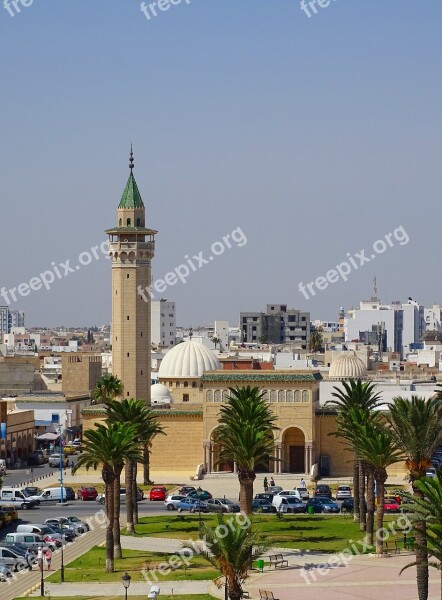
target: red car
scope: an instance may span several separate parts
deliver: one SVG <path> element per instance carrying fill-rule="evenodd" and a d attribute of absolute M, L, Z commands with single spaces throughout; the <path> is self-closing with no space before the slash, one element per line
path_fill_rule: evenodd
<path fill-rule="evenodd" d="M 98 493 L 95 487 L 91 486 L 87 486 L 89 487 L 80 487 L 77 493 L 77 498 L 80 500 L 96 500 Z"/>
<path fill-rule="evenodd" d="M 167 493 L 167 491 L 166 487 L 162 486 L 155 486 L 150 490 L 150 494 L 149 497 L 150 501 L 154 500 L 155 501 L 165 501 Z"/>
<path fill-rule="evenodd" d="M 397 500 L 394 496 L 386 496 L 384 502 L 384 511 L 387 512 L 400 512 L 400 506 Z"/>

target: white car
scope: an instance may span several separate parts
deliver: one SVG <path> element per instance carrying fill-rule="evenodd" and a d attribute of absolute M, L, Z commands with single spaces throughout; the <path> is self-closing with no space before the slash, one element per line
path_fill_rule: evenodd
<path fill-rule="evenodd" d="M 336 494 L 336 500 L 342 500 L 346 498 L 351 498 L 352 496 L 352 491 L 350 486 L 346 485 L 342 485 L 337 487 Z"/>
<path fill-rule="evenodd" d="M 274 495 L 273 499 L 280 497 L 294 496 L 295 497 L 301 500 L 301 497 L 300 492 L 296 489 L 292 489 L 290 490 L 283 490 Z"/>
<path fill-rule="evenodd" d="M 185 498 L 185 496 L 181 495 L 169 494 L 164 502 L 164 506 L 165 506 L 167 510 L 177 510 L 179 504 L 181 500 Z"/>
<path fill-rule="evenodd" d="M 299 493 L 301 500 L 308 500 L 310 497 L 308 489 L 304 487 L 297 487 L 296 489 Z"/>

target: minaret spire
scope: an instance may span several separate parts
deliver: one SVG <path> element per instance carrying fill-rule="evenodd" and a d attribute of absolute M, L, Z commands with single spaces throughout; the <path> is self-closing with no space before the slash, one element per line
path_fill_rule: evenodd
<path fill-rule="evenodd" d="M 133 172 L 134 164 L 134 160 L 133 147 L 131 142 L 130 162 L 129 167 L 132 175 Z"/>

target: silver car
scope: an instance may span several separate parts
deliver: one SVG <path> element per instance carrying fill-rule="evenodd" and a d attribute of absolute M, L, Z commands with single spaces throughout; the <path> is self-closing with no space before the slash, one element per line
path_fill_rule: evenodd
<path fill-rule="evenodd" d="M 164 502 L 164 506 L 165 506 L 167 510 L 177 510 L 178 506 L 178 505 L 185 496 L 181 495 L 177 495 L 171 494 L 166 497 L 166 499 Z"/>
<path fill-rule="evenodd" d="M 208 505 L 210 510 L 214 510 L 218 512 L 229 513 L 235 513 L 240 512 L 240 505 L 237 503 L 225 498 L 213 498 L 206 501 Z"/>
<path fill-rule="evenodd" d="M 24 555 L 24 552 L 22 552 L 15 547 L 11 546 L 0 546 L 0 560 L 2 564 L 6 565 L 12 570 L 18 571 L 27 568 L 27 560 Z"/>
<path fill-rule="evenodd" d="M 89 531 L 90 529 L 89 525 L 81 520 L 74 516 L 67 517 L 58 517 L 46 519 L 45 524 L 49 525 L 54 524 L 65 527 L 69 528 L 75 532 L 75 534 L 80 535 Z"/>

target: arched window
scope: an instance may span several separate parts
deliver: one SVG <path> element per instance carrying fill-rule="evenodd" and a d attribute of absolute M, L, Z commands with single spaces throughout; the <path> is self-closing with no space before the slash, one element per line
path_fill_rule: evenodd
<path fill-rule="evenodd" d="M 140 227 L 141 225 L 141 219 L 139 218 L 138 217 L 136 223 L 137 227 Z"/>
<path fill-rule="evenodd" d="M 187 388 L 189 384 L 188 383 L 186 380 L 183 385 L 184 385 L 185 388 Z"/>
<path fill-rule="evenodd" d="M 285 391 L 283 390 L 279 390 L 278 393 L 278 402 L 284 402 L 285 400 Z"/>
<path fill-rule="evenodd" d="M 175 385 L 176 385 L 176 388 L 180 387 L 180 382 L 177 381 Z"/>
<path fill-rule="evenodd" d="M 292 390 L 288 390 L 286 393 L 286 402 L 293 402 L 294 400 L 294 395 Z"/>
<path fill-rule="evenodd" d="M 226 388 L 226 390 L 223 390 L 222 394 L 223 400 L 223 402 L 227 402 L 229 400 L 230 396 L 229 392 Z"/>
<path fill-rule="evenodd" d="M 270 393 L 270 402 L 276 402 L 277 400 L 277 391 L 275 390 L 271 390 Z"/>
<path fill-rule="evenodd" d="M 198 382 L 194 381 L 192 383 L 192 388 L 196 388 L 197 387 L 197 383 Z"/>
<path fill-rule="evenodd" d="M 222 399 L 221 394 L 221 390 L 217 389 L 219 390 L 215 390 L 214 397 L 214 401 L 217 402 L 221 402 Z"/>
<path fill-rule="evenodd" d="M 263 396 L 263 398 L 265 401 L 269 401 L 269 394 L 268 390 L 262 390 Z"/>
<path fill-rule="evenodd" d="M 121 228 L 122 224 L 122 220 L 120 217 L 119 221 L 119 225 Z"/>
<path fill-rule="evenodd" d="M 303 390 L 302 393 L 302 402 L 308 402 L 309 400 L 309 391 L 305 390 Z"/>
<path fill-rule="evenodd" d="M 213 391 L 211 390 L 207 390 L 206 393 L 206 401 L 209 402 L 213 402 Z"/>
<path fill-rule="evenodd" d="M 296 402 L 300 402 L 301 400 L 301 392 L 300 390 L 296 390 L 294 394 L 295 403 Z"/>
<path fill-rule="evenodd" d="M 127 220 L 127 225 L 128 227 L 131 226 L 131 220 L 129 217 Z"/>

